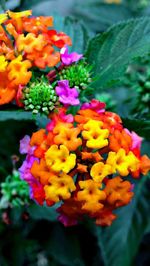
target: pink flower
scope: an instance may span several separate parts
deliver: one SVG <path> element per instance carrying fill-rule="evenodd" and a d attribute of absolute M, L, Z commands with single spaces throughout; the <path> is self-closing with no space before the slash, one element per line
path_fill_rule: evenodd
<path fill-rule="evenodd" d="M 78 105 L 80 103 L 78 98 L 77 98 L 79 94 L 77 90 L 74 88 L 70 88 L 69 85 L 69 81 L 67 80 L 60 80 L 62 81 L 58 81 L 58 86 L 56 86 L 55 91 L 56 89 L 56 93 L 59 97 L 59 101 L 65 105 Z"/>
<path fill-rule="evenodd" d="M 32 155 L 35 148 L 36 147 L 31 147 L 30 144 L 30 137 L 27 135 L 25 135 L 23 139 L 20 140 L 20 153 L 23 154 L 27 154 L 27 153 L 31 155 Z"/>
<path fill-rule="evenodd" d="M 128 133 L 126 134 L 129 134 L 131 136 L 132 140 L 132 147 L 130 148 L 135 149 L 135 148 L 140 149 L 141 147 L 141 145 L 143 138 L 137 135 L 134 131 L 131 132 L 127 129 L 124 130 Z"/>
<path fill-rule="evenodd" d="M 69 65 L 80 60 L 83 56 L 82 54 L 79 54 L 75 52 L 73 52 L 69 54 L 68 51 L 68 47 L 66 46 L 62 48 L 60 52 L 61 60 L 64 65 Z"/>
<path fill-rule="evenodd" d="M 91 102 L 87 103 L 84 103 L 81 107 L 82 110 L 87 109 L 92 109 L 92 110 L 97 112 L 98 113 L 103 113 L 105 112 L 105 108 L 106 104 L 103 102 L 101 102 L 95 99 L 92 99 Z"/>
<path fill-rule="evenodd" d="M 74 118 L 72 114 L 67 114 L 66 116 L 66 109 L 64 108 L 60 108 L 59 111 L 58 115 L 56 115 L 52 118 L 54 119 L 52 120 L 48 123 L 46 127 L 47 131 L 52 131 L 55 126 L 57 123 L 57 122 L 59 119 L 63 121 L 64 122 L 68 123 L 72 123 L 74 120 Z"/>

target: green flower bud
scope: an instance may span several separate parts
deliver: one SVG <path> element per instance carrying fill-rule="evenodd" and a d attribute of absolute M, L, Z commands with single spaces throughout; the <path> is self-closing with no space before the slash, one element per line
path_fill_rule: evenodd
<path fill-rule="evenodd" d="M 46 115 L 55 108 L 55 104 L 56 104 L 58 98 L 57 98 L 54 87 L 51 85 L 50 85 L 48 80 L 46 77 L 42 76 L 42 77 L 36 79 L 32 81 L 30 81 L 29 85 L 23 91 L 24 99 L 23 97 L 23 102 L 26 110 L 30 110 L 35 114 L 39 113 L 43 113 Z"/>
<path fill-rule="evenodd" d="M 90 66 L 85 62 L 81 60 L 78 64 L 73 64 L 69 66 L 64 68 L 59 74 L 59 79 L 61 80 L 65 80 L 65 79 L 69 80 L 69 84 L 71 88 L 76 87 L 74 88 L 81 89 L 86 89 L 86 88 L 91 81 L 91 66 Z"/>

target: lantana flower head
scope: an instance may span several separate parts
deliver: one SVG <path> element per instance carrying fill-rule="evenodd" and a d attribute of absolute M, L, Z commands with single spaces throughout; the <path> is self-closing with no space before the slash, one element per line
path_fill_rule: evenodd
<path fill-rule="evenodd" d="M 140 178 L 142 174 L 145 175 L 150 171 L 150 159 L 145 155 L 141 155 L 140 149 L 142 139 L 135 133 L 131 132 L 124 128 L 121 119 L 117 114 L 105 111 L 105 104 L 94 100 L 81 106 L 75 115 L 68 115 L 66 108 L 60 109 L 50 114 L 50 120 L 46 128 L 33 133 L 30 139 L 26 136 L 21 143 L 21 151 L 27 153 L 26 159 L 20 169 L 21 175 L 28 183 L 30 187 L 32 197 L 38 204 L 43 205 L 45 202 L 49 207 L 59 202 L 60 206 L 56 211 L 59 213 L 58 220 L 66 226 L 76 225 L 85 215 L 95 220 L 96 224 L 101 226 L 110 225 L 117 217 L 115 213 L 115 209 L 127 205 L 132 199 L 134 195 L 134 178 Z M 131 177 L 129 182 L 128 176 Z"/>
<path fill-rule="evenodd" d="M 26 87 L 33 75 L 33 70 L 37 69 L 40 74 L 42 69 L 46 70 L 48 74 L 47 68 L 52 68 L 58 64 L 61 64 L 60 57 L 60 50 L 67 45 L 72 45 L 71 38 L 62 32 L 57 32 L 53 27 L 53 18 L 40 16 L 41 17 L 31 17 L 33 11 L 29 10 L 20 12 L 14 12 L 8 11 L 4 14 L 0 14 L 0 72 L 1 76 L 0 85 L 0 105 L 8 103 L 15 99 L 16 95 L 18 95 L 18 91 L 21 86 Z"/>

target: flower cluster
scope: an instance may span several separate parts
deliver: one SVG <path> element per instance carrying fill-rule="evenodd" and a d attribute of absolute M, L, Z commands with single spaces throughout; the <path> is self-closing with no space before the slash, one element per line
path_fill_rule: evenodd
<path fill-rule="evenodd" d="M 15 99 L 16 99 L 18 106 L 25 106 L 25 109 L 30 110 L 39 111 L 46 110 L 46 113 L 53 109 L 54 102 L 56 102 L 56 97 L 52 96 L 58 96 L 59 103 L 66 106 L 71 104 L 75 105 L 80 102 L 77 98 L 79 93 L 77 88 L 71 87 L 68 80 L 60 78 L 56 73 L 60 71 L 64 68 L 66 68 L 80 60 L 83 56 L 75 52 L 69 53 L 68 50 L 68 45 L 72 44 L 69 36 L 62 32 L 59 33 L 52 28 L 53 24 L 53 17 L 29 17 L 32 13 L 31 10 L 21 12 L 14 12 L 8 11 L 4 14 L 0 14 L 0 105 L 8 103 Z M 34 93 L 33 91 L 36 79 L 34 76 L 34 72 L 38 72 L 39 77 L 43 74 L 42 69 L 47 75 L 50 70 L 48 83 L 53 79 L 54 84 L 49 86 L 46 83 L 46 88 L 42 97 L 48 96 L 46 101 L 41 99 L 41 102 L 37 101 L 41 96 L 45 83 L 40 82 L 36 88 Z M 86 77 L 84 74 L 84 70 L 82 77 L 84 82 L 87 83 L 88 77 L 87 71 L 85 69 Z M 51 69 L 56 66 L 58 67 L 58 71 Z M 34 105 L 33 102 L 37 102 Z"/>
<path fill-rule="evenodd" d="M 142 174 L 146 175 L 150 168 L 150 160 L 146 155 L 142 156 L 140 152 L 142 139 L 136 133 L 124 128 L 120 117 L 114 113 L 105 111 L 105 104 L 93 99 L 91 102 L 83 104 L 75 115 L 67 114 L 66 108 L 62 108 L 57 111 L 50 114 L 50 121 L 45 129 L 41 129 L 33 134 L 31 138 L 27 135 L 21 140 L 20 151 L 23 154 L 27 154 L 26 158 L 19 170 L 22 179 L 28 182 L 30 189 L 30 197 L 42 206 L 45 202 L 49 207 L 59 202 L 60 206 L 57 210 L 59 214 L 58 219 L 66 226 L 74 225 L 86 215 L 96 220 L 96 225 L 110 225 L 116 216 L 113 211 L 117 208 L 128 204 L 132 200 L 134 186 L 128 177 L 137 178 Z"/>

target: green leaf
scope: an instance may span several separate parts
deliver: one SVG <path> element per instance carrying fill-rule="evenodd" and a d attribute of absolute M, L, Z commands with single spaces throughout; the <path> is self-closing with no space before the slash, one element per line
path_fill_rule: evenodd
<path fill-rule="evenodd" d="M 19 111 L 21 110 L 17 111 L 18 110 L 14 111 L 10 110 L 11 111 L 0 111 L 0 122 L 9 120 L 22 121 L 36 121 L 34 122 L 38 125 L 37 126 L 41 127 L 45 127 L 49 120 L 46 116 L 40 114 L 34 115 L 33 116 L 32 112 L 24 111 Z"/>
<path fill-rule="evenodd" d="M 150 140 L 150 120 L 144 120 L 129 118 L 122 118 L 124 126 L 125 128 L 126 126 L 129 130 L 134 131 L 141 136 L 147 139 L 148 140 Z"/>
<path fill-rule="evenodd" d="M 97 236 L 98 240 L 98 245 L 101 251 L 105 266 L 129 266 L 134 265 L 133 262 L 134 258 L 137 253 L 139 246 L 141 240 L 143 236 L 149 228 L 150 224 L 150 218 L 149 214 L 150 210 L 150 194 L 146 186 L 146 182 L 147 178 L 143 177 L 136 187 L 135 195 L 132 203 L 125 207 L 120 208 L 117 213 L 118 217 L 113 223 L 110 227 L 104 228 L 100 227 L 96 227 L 95 235 Z"/>
<path fill-rule="evenodd" d="M 59 206 L 55 207 L 57 206 L 52 207 L 42 206 L 35 204 L 31 204 L 28 208 L 28 212 L 30 215 L 32 219 L 36 220 L 40 220 L 42 219 L 50 221 L 56 221 L 57 219 L 58 213 L 56 212 L 56 208 Z"/>
<path fill-rule="evenodd" d="M 118 24 L 112 27 L 106 32 L 102 34 L 99 34 L 90 41 L 86 53 L 88 63 L 93 64 L 93 72 L 96 77 L 92 84 L 94 88 L 105 88 L 117 84 L 123 76 L 127 65 L 133 61 L 138 56 L 142 57 L 150 52 L 150 18 L 141 18 L 139 19 L 131 20 L 124 22 Z"/>
<path fill-rule="evenodd" d="M 11 111 L 0 111 L 0 123 L 1 121 L 12 120 L 33 120 L 33 116 L 31 112 L 19 111 L 15 111 L 9 110 Z"/>
<path fill-rule="evenodd" d="M 75 51 L 79 53 L 84 53 L 85 50 L 89 39 L 89 34 L 83 24 L 81 23 L 76 19 L 69 17 L 65 17 L 65 18 L 54 14 L 54 27 L 56 30 L 61 32 L 62 31 L 64 32 L 70 36 L 72 40 L 72 45 L 70 49 L 70 51 Z"/>
<path fill-rule="evenodd" d="M 48 242 L 45 246 L 45 248 L 48 252 L 58 263 L 58 265 L 73 266 L 83 266 L 85 265 L 82 258 L 81 253 L 81 249 L 79 240 L 77 236 L 73 230 L 73 233 L 71 227 L 69 230 L 65 228 L 64 227 L 63 225 L 59 224 L 55 224 L 51 233 L 51 234 L 50 238 Z"/>
<path fill-rule="evenodd" d="M 72 11 L 73 15 L 78 18 L 82 20 L 87 27 L 91 30 L 95 32 L 100 32 L 105 30 L 112 25 L 120 21 L 126 20 L 132 17 L 133 16 L 130 10 L 126 7 L 121 4 L 118 5 L 114 4 L 108 4 L 103 2 L 105 1 L 89 0 L 87 1 L 83 1 L 81 4 L 81 1 L 77 2 L 77 3 Z"/>

